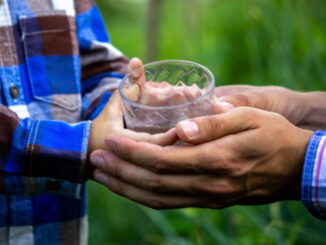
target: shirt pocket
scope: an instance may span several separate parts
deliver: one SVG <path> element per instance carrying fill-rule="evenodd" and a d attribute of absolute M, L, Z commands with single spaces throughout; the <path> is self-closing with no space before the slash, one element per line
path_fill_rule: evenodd
<path fill-rule="evenodd" d="M 57 10 L 53 10 L 40 13 L 35 13 L 33 16 L 19 15 L 19 24 L 21 31 L 21 38 L 24 50 L 28 76 L 30 84 L 32 96 L 34 100 L 45 102 L 71 111 L 76 111 L 80 106 L 80 64 L 77 39 L 76 28 L 74 18 L 66 15 L 65 11 Z"/>

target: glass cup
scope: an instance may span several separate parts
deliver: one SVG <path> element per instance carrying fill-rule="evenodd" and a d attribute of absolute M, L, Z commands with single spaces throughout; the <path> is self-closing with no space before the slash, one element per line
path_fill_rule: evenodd
<path fill-rule="evenodd" d="M 122 101 L 124 113 L 124 118 L 127 128 L 137 131 L 152 133 L 157 133 L 164 132 L 175 126 L 178 122 L 187 119 L 202 116 L 214 114 L 214 105 L 215 97 L 214 93 L 215 81 L 212 72 L 202 65 L 190 61 L 174 60 L 167 60 L 150 63 L 131 71 L 125 76 L 120 85 L 119 91 Z"/>

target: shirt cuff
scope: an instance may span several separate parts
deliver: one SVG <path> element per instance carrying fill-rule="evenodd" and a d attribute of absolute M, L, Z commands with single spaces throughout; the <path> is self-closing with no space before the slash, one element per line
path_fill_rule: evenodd
<path fill-rule="evenodd" d="M 301 198 L 307 209 L 316 217 L 320 219 L 326 220 L 326 131 L 318 131 L 314 133 L 309 142 L 305 158 L 304 166 L 303 170 L 302 181 Z"/>
<path fill-rule="evenodd" d="M 26 149 L 27 159 L 27 164 L 25 165 L 27 176 L 43 176 L 67 180 L 71 182 L 80 183 L 85 181 L 85 167 L 87 154 L 87 150 L 90 130 L 90 121 L 86 121 L 74 124 L 70 124 L 58 121 L 35 121 L 29 136 Z"/>
<path fill-rule="evenodd" d="M 6 173 L 0 173 L 0 195 L 30 196 L 54 194 L 76 199 L 80 199 L 82 194 L 82 183 L 75 183 L 65 180 L 53 178 L 45 177 L 32 177 Z"/>

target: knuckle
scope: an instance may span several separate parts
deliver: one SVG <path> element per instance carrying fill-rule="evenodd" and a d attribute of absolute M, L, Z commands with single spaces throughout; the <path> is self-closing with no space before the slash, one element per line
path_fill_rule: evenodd
<path fill-rule="evenodd" d="M 247 95 L 243 94 L 236 94 L 232 95 L 230 99 L 233 104 L 235 104 L 235 106 L 249 106 L 249 99 Z"/>
<path fill-rule="evenodd" d="M 241 107 L 243 108 L 239 108 L 239 116 L 244 120 L 242 121 L 249 122 L 256 121 L 260 118 L 260 114 L 259 114 L 257 109 L 249 107 Z"/>
<path fill-rule="evenodd" d="M 219 132 L 223 131 L 223 121 L 221 120 L 217 120 L 217 117 L 215 116 L 208 116 L 207 119 L 206 123 L 207 125 L 206 134 L 211 135 L 211 137 L 212 137 Z"/>
<path fill-rule="evenodd" d="M 243 108 L 243 116 L 246 116 L 247 119 L 252 118 L 257 116 L 257 114 L 258 114 L 256 109 L 255 108 L 247 107 L 245 108 Z"/>
<path fill-rule="evenodd" d="M 286 118 L 285 120 L 284 116 L 281 115 L 281 114 L 273 112 L 271 112 L 270 115 L 275 119 L 279 121 L 286 121 Z"/>
<path fill-rule="evenodd" d="M 111 151 L 116 153 L 119 152 L 123 151 L 123 149 L 121 149 L 117 143 L 111 140 L 108 140 L 106 141 L 107 145 Z"/>
<path fill-rule="evenodd" d="M 226 180 L 214 180 L 216 181 L 212 181 L 210 184 L 203 187 L 204 192 L 210 195 L 215 196 L 223 197 L 226 199 L 228 198 L 226 197 L 233 196 L 235 192 L 236 194 L 236 190 L 235 188 L 230 181 Z"/>
<path fill-rule="evenodd" d="M 147 206 L 153 209 L 157 210 L 161 210 L 165 208 L 165 205 L 160 201 L 155 199 L 151 199 L 151 201 L 150 199 L 146 205 Z"/>
<path fill-rule="evenodd" d="M 117 177 L 118 175 L 118 165 L 113 164 L 115 165 L 113 165 L 109 164 L 111 165 L 107 165 L 105 170 L 109 173 L 114 177 Z"/>
<path fill-rule="evenodd" d="M 121 185 L 116 185 L 115 187 L 115 191 L 119 194 L 125 196 L 126 196 L 125 193 L 125 188 Z"/>
<path fill-rule="evenodd" d="M 151 170 L 155 173 L 161 174 L 159 173 L 165 172 L 165 171 L 167 167 L 167 162 L 161 157 L 157 157 L 157 159 L 153 160 L 151 164 L 150 165 Z"/>
<path fill-rule="evenodd" d="M 221 205 L 223 204 L 211 202 L 209 203 L 207 203 L 206 206 L 207 208 L 214 209 L 221 209 L 225 206 Z"/>
<path fill-rule="evenodd" d="M 117 185 L 116 188 L 116 190 L 119 194 L 124 195 L 125 195 L 125 187 L 124 189 L 123 185 Z"/>
<path fill-rule="evenodd" d="M 205 163 L 205 168 L 209 171 L 216 173 L 227 175 L 228 174 L 232 171 L 232 167 L 230 162 L 222 160 L 218 160 L 220 161 L 209 161 Z"/>
<path fill-rule="evenodd" d="M 126 190 L 124 186 L 124 185 L 118 183 L 113 179 L 111 179 L 108 184 L 108 187 L 114 192 L 120 195 L 125 196 L 126 196 Z"/>
<path fill-rule="evenodd" d="M 110 163 L 112 164 L 107 164 L 106 167 L 106 169 L 104 169 L 114 177 L 119 177 L 117 178 L 121 177 L 121 173 L 123 170 L 121 165 L 119 164 L 114 164 Z"/>
<path fill-rule="evenodd" d="M 212 200 L 207 200 L 202 203 L 196 206 L 198 206 L 199 207 L 213 209 L 222 209 L 231 205 L 220 201 Z"/>
<path fill-rule="evenodd" d="M 159 177 L 157 176 L 153 176 L 148 180 L 147 185 L 147 187 L 149 190 L 154 191 L 156 192 L 161 190 L 162 188 L 162 183 Z"/>
<path fill-rule="evenodd" d="M 211 185 L 207 185 L 203 187 L 202 186 L 202 190 L 205 194 L 214 195 L 214 197 L 217 193 L 217 191 L 216 186 Z"/>

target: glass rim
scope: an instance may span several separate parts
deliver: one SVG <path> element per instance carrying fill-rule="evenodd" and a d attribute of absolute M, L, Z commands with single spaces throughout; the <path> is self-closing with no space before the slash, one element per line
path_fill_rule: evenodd
<path fill-rule="evenodd" d="M 199 67 L 208 73 L 211 78 L 210 83 L 207 90 L 204 94 L 193 100 L 189 102 L 181 104 L 168 106 L 152 106 L 140 104 L 132 101 L 126 97 L 122 91 L 123 91 L 123 86 L 129 75 L 136 70 L 140 69 L 140 67 L 133 70 L 127 73 L 123 78 L 119 85 L 119 93 L 121 98 L 129 104 L 135 107 L 139 107 L 143 109 L 154 110 L 160 110 L 175 109 L 188 106 L 189 105 L 194 104 L 199 101 L 208 94 L 215 88 L 215 79 L 213 73 L 206 67 L 198 63 L 190 61 L 182 60 L 161 60 L 159 61 L 152 62 L 144 65 L 144 68 L 148 66 L 153 65 L 168 63 L 184 63 L 194 65 Z"/>

